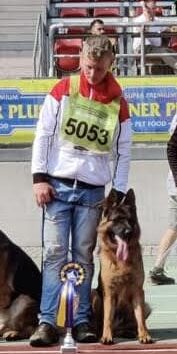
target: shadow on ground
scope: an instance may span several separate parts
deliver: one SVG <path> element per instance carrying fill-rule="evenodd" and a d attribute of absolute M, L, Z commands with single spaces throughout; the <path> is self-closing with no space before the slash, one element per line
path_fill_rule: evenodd
<path fill-rule="evenodd" d="M 152 338 L 156 341 L 164 341 L 173 340 L 177 340 L 177 328 L 168 328 L 170 329 L 166 328 L 158 328 L 154 329 L 151 329 L 150 331 Z"/>

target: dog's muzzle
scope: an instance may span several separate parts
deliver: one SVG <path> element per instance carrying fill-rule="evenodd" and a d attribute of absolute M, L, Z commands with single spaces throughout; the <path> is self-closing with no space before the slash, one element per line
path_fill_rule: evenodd
<path fill-rule="evenodd" d="M 124 228 L 117 226 L 112 226 L 111 230 L 112 232 L 112 237 L 113 239 L 115 235 L 119 235 L 120 238 L 125 241 L 129 241 L 129 238 L 130 240 L 132 234 L 132 230 L 131 226 L 129 227 Z"/>

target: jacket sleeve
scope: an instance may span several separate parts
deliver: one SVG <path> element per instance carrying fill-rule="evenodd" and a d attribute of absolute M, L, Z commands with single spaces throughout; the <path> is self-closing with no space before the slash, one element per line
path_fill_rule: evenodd
<path fill-rule="evenodd" d="M 128 178 L 130 165 L 131 155 L 131 138 L 132 134 L 131 125 L 131 121 L 129 117 L 128 119 L 124 120 L 120 125 L 120 130 L 119 135 L 117 141 L 117 156 L 114 162 L 114 171 L 113 184 L 113 188 L 114 188 L 118 191 L 125 193 L 127 192 Z"/>
<path fill-rule="evenodd" d="M 177 125 L 168 143 L 167 144 L 167 156 L 170 168 L 172 172 L 174 179 L 176 187 L 177 187 Z"/>
<path fill-rule="evenodd" d="M 31 168 L 33 176 L 33 182 L 35 183 L 47 181 L 48 177 L 48 161 L 49 151 L 52 144 L 51 144 L 56 138 L 57 119 L 58 119 L 60 107 L 60 102 L 55 99 L 51 94 L 48 94 L 45 99 L 44 103 L 41 109 L 37 125 L 35 137 L 33 144 L 32 153 L 32 164 Z"/>

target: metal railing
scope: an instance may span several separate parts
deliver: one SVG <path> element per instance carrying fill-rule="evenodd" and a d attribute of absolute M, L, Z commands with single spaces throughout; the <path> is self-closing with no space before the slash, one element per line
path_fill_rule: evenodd
<path fill-rule="evenodd" d="M 88 15 L 90 22 L 94 19 L 92 17 L 93 15 L 92 10 L 96 9 L 107 8 L 113 8 L 121 10 L 119 16 L 110 17 L 111 21 L 118 23 L 118 21 L 123 21 L 125 16 L 129 18 L 136 16 L 136 9 L 142 9 L 142 2 L 138 0 L 136 1 L 128 0 L 130 1 L 115 1 L 111 2 L 103 1 L 90 1 L 82 2 L 74 1 L 70 2 L 58 0 L 52 0 L 49 9 L 49 16 L 50 24 L 57 24 L 60 14 L 60 10 L 65 9 L 76 9 L 76 10 L 80 8 L 88 10 Z M 156 10 L 162 10 L 162 15 L 167 17 L 172 16 L 176 16 L 176 10 L 174 4 L 174 0 L 156 0 Z M 110 19 L 104 17 L 103 21 Z M 72 22 L 75 19 L 70 18 Z"/>
<path fill-rule="evenodd" d="M 160 20 L 151 22 L 143 23 L 137 23 L 132 19 L 128 18 L 121 21 L 115 25 L 115 17 L 113 22 L 109 19 L 104 19 L 105 25 L 111 25 L 118 29 L 116 34 L 111 34 L 110 37 L 116 37 L 119 41 L 119 53 L 116 53 L 116 58 L 118 62 L 120 75 L 123 76 L 127 75 L 132 76 L 134 75 L 132 71 L 132 65 L 128 62 L 128 64 L 124 65 L 124 61 L 135 59 L 138 59 L 140 62 L 140 75 L 142 76 L 146 75 L 146 59 L 148 58 L 161 57 L 163 60 L 163 57 L 172 55 L 177 57 L 177 53 L 151 53 L 145 54 L 145 40 L 148 36 L 153 38 L 153 33 L 148 32 L 148 27 L 154 26 L 157 27 L 165 26 L 166 27 L 176 26 L 177 24 L 173 16 L 173 20 L 169 18 L 165 19 L 161 18 Z M 49 29 L 49 77 L 53 77 L 55 73 L 55 58 L 59 58 L 65 56 L 61 54 L 54 53 L 54 42 L 56 38 L 72 38 L 73 36 L 67 34 L 67 28 L 73 26 L 89 26 L 88 19 L 65 19 L 67 18 L 59 20 L 58 24 L 52 24 Z M 141 49 L 139 53 L 134 54 L 132 44 L 134 38 L 139 36 L 141 39 Z M 167 32 L 166 35 L 167 36 L 177 35 L 177 33 L 172 32 Z M 82 38 L 88 36 L 88 34 L 80 34 L 76 36 Z M 135 33 L 134 28 L 140 27 L 139 33 Z M 161 34 L 154 33 L 155 36 L 161 36 Z M 70 55 L 71 57 L 77 55 Z"/>
<path fill-rule="evenodd" d="M 48 76 L 48 45 L 46 27 L 45 23 L 44 23 L 42 14 L 39 14 L 37 21 L 35 33 L 35 37 L 33 49 L 33 74 L 35 78 Z"/>
<path fill-rule="evenodd" d="M 89 10 L 101 8 L 119 8 L 120 10 L 120 16 L 124 16 L 128 9 L 129 14 L 127 15 L 131 17 L 131 12 L 136 8 L 142 7 L 142 5 L 141 1 L 116 1 L 110 2 L 102 1 L 96 2 L 92 1 L 86 2 L 73 2 L 72 4 L 68 2 L 54 1 L 53 1 L 51 5 L 52 7 L 53 8 L 57 10 L 71 8 L 71 7 L 78 8 L 84 8 Z M 174 2 L 173 0 L 169 0 L 165 1 L 166 0 L 158 1 L 160 0 L 156 1 L 156 7 L 166 8 L 170 8 Z"/>

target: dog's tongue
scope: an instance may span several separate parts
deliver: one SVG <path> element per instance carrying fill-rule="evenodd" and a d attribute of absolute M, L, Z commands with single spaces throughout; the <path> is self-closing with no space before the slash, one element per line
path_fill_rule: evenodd
<path fill-rule="evenodd" d="M 128 247 L 126 242 L 121 239 L 118 235 L 115 235 L 115 237 L 117 244 L 117 248 L 116 255 L 117 259 L 122 261 L 126 261 L 128 257 Z"/>

